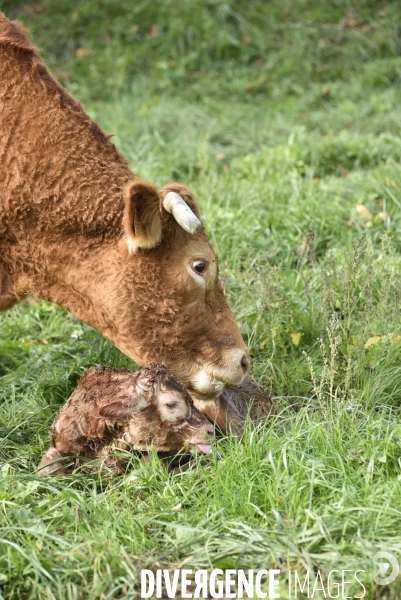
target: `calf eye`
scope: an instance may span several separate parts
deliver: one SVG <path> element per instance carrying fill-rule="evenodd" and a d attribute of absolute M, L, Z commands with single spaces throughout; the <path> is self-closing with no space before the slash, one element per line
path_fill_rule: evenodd
<path fill-rule="evenodd" d="M 194 261 L 193 264 L 194 269 L 199 273 L 203 273 L 206 267 L 206 266 L 205 262 L 201 261 Z"/>
<path fill-rule="evenodd" d="M 174 402 L 170 403 L 166 403 L 166 405 L 169 409 L 173 409 L 178 405 Z"/>

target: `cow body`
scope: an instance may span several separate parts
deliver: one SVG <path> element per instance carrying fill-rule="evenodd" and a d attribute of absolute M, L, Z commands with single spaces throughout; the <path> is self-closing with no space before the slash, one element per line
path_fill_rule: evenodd
<path fill-rule="evenodd" d="M 103 132 L 84 112 L 80 105 L 55 81 L 41 61 L 23 30 L 0 13 L 0 311 L 9 308 L 29 294 L 58 304 L 98 331 L 139 364 L 164 363 L 190 391 L 205 399 L 216 398 L 227 384 L 238 385 L 249 369 L 248 353 L 219 283 L 217 259 L 203 227 L 195 235 L 184 229 L 166 207 L 166 195 L 173 191 L 181 197 L 195 216 L 199 217 L 198 208 L 190 192 L 180 184 L 169 184 L 160 190 L 136 179 L 125 160 Z"/>

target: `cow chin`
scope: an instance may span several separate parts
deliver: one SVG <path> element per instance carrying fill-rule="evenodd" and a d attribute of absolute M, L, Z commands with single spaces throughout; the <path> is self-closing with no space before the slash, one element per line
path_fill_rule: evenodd
<path fill-rule="evenodd" d="M 191 380 L 190 385 L 191 391 L 194 390 L 198 398 L 204 400 L 213 400 L 219 397 L 223 392 L 226 386 L 224 382 L 216 378 L 205 370 L 201 369 Z"/>
<path fill-rule="evenodd" d="M 205 400 L 213 400 L 218 398 L 223 392 L 227 384 L 237 386 L 241 384 L 249 369 L 249 359 L 247 354 L 241 349 L 231 349 L 223 353 L 219 365 L 207 363 L 206 364 L 198 363 L 198 370 L 190 379 L 188 388 L 196 393 L 197 398 Z"/>

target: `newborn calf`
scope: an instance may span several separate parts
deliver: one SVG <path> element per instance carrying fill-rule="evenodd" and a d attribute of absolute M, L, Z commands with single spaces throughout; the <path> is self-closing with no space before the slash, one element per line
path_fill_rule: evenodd
<path fill-rule="evenodd" d="M 129 456 L 116 456 L 116 450 L 147 452 L 152 445 L 158 452 L 170 452 L 186 449 L 193 453 L 209 453 L 214 436 L 214 427 L 195 407 L 189 395 L 174 376 L 163 366 L 153 365 L 134 372 L 106 367 L 92 368 L 85 372 L 71 396 L 57 414 L 52 427 L 52 445 L 45 453 L 39 465 L 39 476 L 69 473 L 85 459 L 97 459 L 105 463 L 116 475 L 124 470 Z"/>
<path fill-rule="evenodd" d="M 227 433 L 231 433 L 241 436 L 243 432 L 247 414 L 249 410 L 250 419 L 255 422 L 259 421 L 268 417 L 273 412 L 273 404 L 271 399 L 265 391 L 253 380 L 250 377 L 246 377 L 242 384 L 236 387 L 232 386 L 227 386 L 221 396 L 215 400 L 211 401 L 198 400 L 194 397 L 194 402 L 196 406 L 211 422 L 215 423 L 223 434 Z"/>

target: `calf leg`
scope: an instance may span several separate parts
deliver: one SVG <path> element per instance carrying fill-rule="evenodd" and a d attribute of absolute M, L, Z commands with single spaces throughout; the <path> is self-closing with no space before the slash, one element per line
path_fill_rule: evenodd
<path fill-rule="evenodd" d="M 67 457 L 54 447 L 50 447 L 44 454 L 38 466 L 38 473 L 39 477 L 63 475 L 70 474 L 73 469 L 73 465 L 71 465 L 72 459 Z"/>

